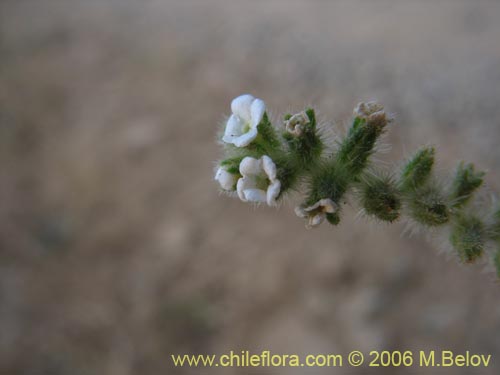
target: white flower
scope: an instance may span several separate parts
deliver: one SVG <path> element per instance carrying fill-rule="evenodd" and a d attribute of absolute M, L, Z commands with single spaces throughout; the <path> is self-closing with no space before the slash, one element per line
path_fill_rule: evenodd
<path fill-rule="evenodd" d="M 214 179 L 219 182 L 220 186 L 223 190 L 230 191 L 234 191 L 239 176 L 234 174 L 229 173 L 225 167 L 223 166 L 222 166 L 217 169 Z"/>
<path fill-rule="evenodd" d="M 290 133 L 296 136 L 301 136 L 303 133 L 306 124 L 310 122 L 310 121 L 306 113 L 304 111 L 290 117 L 290 119 L 286 120 L 285 123 L 285 129 Z"/>
<path fill-rule="evenodd" d="M 326 213 L 335 213 L 338 208 L 337 204 L 330 199 L 321 199 L 313 205 L 308 207 L 301 206 L 295 207 L 295 212 L 297 216 L 307 219 L 306 228 L 308 229 L 319 226 L 323 222 L 326 217 Z"/>
<path fill-rule="evenodd" d="M 276 177 L 277 169 L 275 164 L 269 156 L 264 155 L 259 160 L 252 157 L 245 157 L 241 162 L 239 167 L 240 173 L 243 177 L 238 180 L 237 185 L 237 193 L 241 200 L 247 202 L 266 202 L 270 206 L 277 206 L 276 199 L 280 193 L 281 183 Z"/>
<path fill-rule="evenodd" d="M 224 142 L 233 144 L 238 147 L 244 147 L 251 143 L 258 135 L 257 126 L 262 120 L 265 110 L 265 104 L 261 99 L 257 99 L 247 93 L 234 99 L 231 104 L 232 115 L 230 117 L 227 122 L 225 132 L 222 139 Z"/>

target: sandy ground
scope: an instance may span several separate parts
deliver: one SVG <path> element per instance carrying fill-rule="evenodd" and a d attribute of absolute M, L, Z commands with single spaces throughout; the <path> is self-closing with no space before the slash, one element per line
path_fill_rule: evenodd
<path fill-rule="evenodd" d="M 280 209 L 254 208 L 220 195 L 213 180 L 214 161 L 222 155 L 214 139 L 218 123 L 228 114 L 230 99 L 247 91 L 265 100 L 273 117 L 313 104 L 326 124 L 341 133 L 356 102 L 376 98 L 397 116 L 387 141 L 393 150 L 379 157 L 393 167 L 421 144 L 438 145 L 440 173 L 450 174 L 458 160 L 465 159 L 488 171 L 488 189 L 499 191 L 500 161 L 500 69 L 500 3 L 485 1 L 375 1 L 371 2 L 281 1 L 96 1 L 2 0 L 0 10 L 0 373 L 40 375 L 87 374 L 220 374 L 220 369 L 172 368 L 170 353 L 222 353 L 232 350 L 271 350 L 277 353 L 347 353 L 351 350 L 420 350 L 445 349 L 493 354 L 493 366 L 486 369 L 369 369 L 366 374 L 497 374 L 500 367 L 500 286 L 482 266 L 463 266 L 440 252 L 440 244 L 421 235 L 403 236 L 404 223 L 388 227 L 357 218 L 356 207 L 348 208 L 341 227 L 306 231 L 287 202 Z M 232 368 L 221 373 L 303 374 L 288 367 L 256 370 Z M 312 369 L 307 373 L 360 373 L 346 368 Z"/>

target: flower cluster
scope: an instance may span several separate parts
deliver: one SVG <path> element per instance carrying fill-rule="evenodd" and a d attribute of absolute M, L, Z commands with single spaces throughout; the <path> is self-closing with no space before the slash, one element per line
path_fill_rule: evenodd
<path fill-rule="evenodd" d="M 341 222 L 341 210 L 348 194 L 354 197 L 365 215 L 391 224 L 405 216 L 412 222 L 424 228 L 445 229 L 449 234 L 450 243 L 461 262 L 472 263 L 487 253 L 495 266 L 500 277 L 500 208 L 490 214 L 480 213 L 473 203 L 473 195 L 483 182 L 484 173 L 476 170 L 472 164 L 460 163 L 453 181 L 445 183 L 433 174 L 435 151 L 433 147 L 424 147 L 407 160 L 400 171 L 384 171 L 373 162 L 371 156 L 375 152 L 378 141 L 393 121 L 381 105 L 375 102 L 360 103 L 354 108 L 352 125 L 346 134 L 335 142 L 329 142 L 317 125 L 314 109 L 309 108 L 295 114 L 285 114 L 278 126 L 272 125 L 267 114 L 265 102 L 246 93 L 234 99 L 231 104 L 232 115 L 227 120 L 221 140 L 224 147 L 225 155 L 216 168 L 215 177 L 223 191 L 238 197 L 243 202 L 263 203 L 276 207 L 287 193 L 292 191 L 301 193 L 303 201 L 295 207 L 295 215 L 305 220 L 306 228 L 317 227 L 325 221 L 335 226 Z"/>
<path fill-rule="evenodd" d="M 224 191 L 236 191 L 239 198 L 245 202 L 266 203 L 270 206 L 276 206 L 281 187 L 281 183 L 277 176 L 277 166 L 269 155 L 260 155 L 256 159 L 253 145 L 258 142 L 259 128 L 266 125 L 263 120 L 267 119 L 265 103 L 261 100 L 247 94 L 235 98 L 231 104 L 232 113 L 227 122 L 222 141 L 237 148 L 247 150 L 247 154 L 238 150 L 232 150 L 236 157 L 221 163 L 216 172 L 215 177 Z M 260 142 L 266 144 L 267 139 L 261 139 Z M 235 169 L 234 162 L 238 162 Z"/>

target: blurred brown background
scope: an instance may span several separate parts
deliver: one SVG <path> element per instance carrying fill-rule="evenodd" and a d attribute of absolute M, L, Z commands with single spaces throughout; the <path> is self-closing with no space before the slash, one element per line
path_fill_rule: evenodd
<path fill-rule="evenodd" d="M 265 100 L 273 116 L 314 104 L 323 120 L 342 130 L 358 100 L 378 99 L 397 119 L 387 141 L 395 146 L 382 158 L 392 166 L 422 144 L 438 144 L 441 173 L 450 173 L 459 159 L 471 161 L 489 172 L 487 179 L 490 189 L 499 191 L 500 141 L 500 3 L 493 1 L 179 1 L 88 0 L 84 1 L 1 0 L 0 13 L 0 374 L 44 375 L 83 374 L 218 374 L 218 369 L 173 369 L 170 353 L 221 353 L 231 350 L 271 350 L 277 353 L 347 353 L 351 350 L 466 350 L 493 355 L 493 367 L 486 369 L 369 369 L 368 374 L 429 373 L 464 374 L 497 374 L 500 367 L 500 285 L 481 267 L 463 266 L 439 253 L 439 245 L 421 236 L 401 236 L 405 225 L 384 226 L 356 218 L 356 207 L 347 210 L 341 227 L 306 231 L 288 203 L 279 209 L 254 208 L 219 194 L 213 179 L 213 162 L 222 155 L 215 141 L 216 125 L 228 114 L 231 99 L 246 91 Z M 360 373 L 349 368 L 311 369 L 307 373 Z M 251 373 L 296 374 L 293 368 L 272 368 Z M 223 373 L 246 374 L 250 369 L 234 368 Z"/>

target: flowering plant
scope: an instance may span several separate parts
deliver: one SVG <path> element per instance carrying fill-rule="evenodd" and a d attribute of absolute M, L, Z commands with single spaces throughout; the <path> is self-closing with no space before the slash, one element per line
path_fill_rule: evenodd
<path fill-rule="evenodd" d="M 321 127 L 317 124 L 314 110 L 310 108 L 296 114 L 286 114 L 280 126 L 276 127 L 271 124 L 263 101 L 247 94 L 235 98 L 231 104 L 232 114 L 227 121 L 222 139 L 226 157 L 218 162 L 215 178 L 223 191 L 238 197 L 245 202 L 263 203 L 274 207 L 291 191 L 302 193 L 303 202 L 295 207 L 295 212 L 298 217 L 305 219 L 307 228 L 317 227 L 325 221 L 334 226 L 340 224 L 342 207 L 348 194 L 353 196 L 366 216 L 390 223 L 403 219 L 425 229 L 442 229 L 446 231 L 450 244 L 462 263 L 472 263 L 484 257 L 492 261 L 500 278 L 500 207 L 484 211 L 474 198 L 474 194 L 483 183 L 484 173 L 476 170 L 473 164 L 459 163 L 452 180 L 444 184 L 433 172 L 435 157 L 435 147 L 423 147 L 405 162 L 400 170 L 396 172 L 383 170 L 371 160 L 379 139 L 394 121 L 379 103 L 361 103 L 354 109 L 352 125 L 346 134 L 337 142 L 330 141 Z"/>

